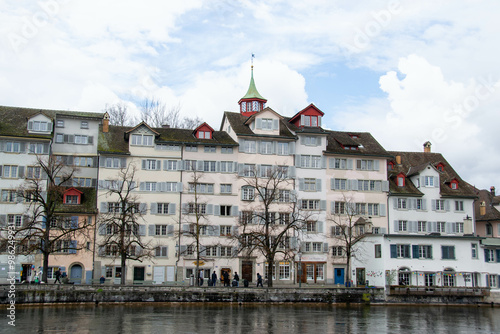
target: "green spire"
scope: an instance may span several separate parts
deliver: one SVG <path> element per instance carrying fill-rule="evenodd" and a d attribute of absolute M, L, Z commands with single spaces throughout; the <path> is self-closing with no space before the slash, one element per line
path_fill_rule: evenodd
<path fill-rule="evenodd" d="M 247 92 L 244 97 L 240 98 L 243 99 L 256 99 L 267 100 L 260 95 L 256 88 L 253 76 L 253 66 L 252 64 L 251 71 L 251 78 L 249 87 Z"/>

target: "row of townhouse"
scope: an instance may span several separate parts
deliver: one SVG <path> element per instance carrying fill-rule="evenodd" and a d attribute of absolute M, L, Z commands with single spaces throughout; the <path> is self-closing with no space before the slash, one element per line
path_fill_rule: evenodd
<path fill-rule="evenodd" d="M 430 152 L 430 143 L 426 143 L 424 152 L 387 152 L 369 133 L 331 131 L 321 127 L 323 112 L 311 104 L 292 117 L 285 117 L 265 105 L 267 101 L 257 91 L 252 75 L 248 92 L 239 102 L 239 112 L 224 112 L 219 132 L 205 123 L 194 130 L 149 127 L 145 122 L 133 127 L 110 126 L 108 114 L 68 112 L 2 107 L 0 129 L 2 167 L 0 186 L 2 193 L 0 224 L 21 226 L 27 203 L 18 203 L 14 195 L 26 178 L 38 177 L 34 168 L 37 154 L 52 155 L 69 165 L 78 167 L 58 212 L 69 221 L 93 220 L 119 210 L 117 194 L 111 192 L 124 169 L 133 168 L 136 185 L 133 193 L 142 216 L 137 233 L 143 241 L 153 247 L 153 257 L 142 261 L 129 260 L 124 269 L 113 245 L 100 246 L 106 237 L 118 233 L 110 226 L 98 224 L 90 240 L 73 240 L 74 248 L 51 256 L 48 269 L 51 279 L 56 268 L 62 268 L 75 283 L 82 283 L 105 277 L 107 281 L 119 283 L 124 274 L 127 282 L 163 284 L 188 280 L 198 266 L 206 279 L 215 271 L 218 277 L 225 271 L 252 282 L 258 273 L 268 276 L 268 265 L 262 255 L 239 252 L 234 236 L 241 232 L 241 222 L 263 209 L 250 178 L 265 179 L 275 168 L 280 168 L 287 180 L 280 189 L 280 198 L 268 208 L 278 225 L 290 220 L 292 202 L 308 217 L 301 229 L 294 231 L 283 248 L 289 256 L 276 256 L 272 278 L 281 283 L 340 284 L 371 285 L 498 286 L 500 251 L 498 217 L 490 212 L 497 212 L 490 199 L 484 222 L 476 228 L 474 200 L 482 194 L 459 177 L 442 155 Z M 20 280 L 28 280 L 41 265 L 39 254 L 16 257 Z M 353 235 L 359 237 L 348 262 L 342 224 L 351 219 Z M 200 234 L 201 260 L 197 261 L 196 249 L 189 233 L 196 221 L 196 213 L 202 213 Z M 6 253 L 0 256 L 0 266 L 7 268 Z"/>

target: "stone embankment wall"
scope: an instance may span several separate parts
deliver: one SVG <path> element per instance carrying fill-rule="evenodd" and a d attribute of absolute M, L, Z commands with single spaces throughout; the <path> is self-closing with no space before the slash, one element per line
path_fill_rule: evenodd
<path fill-rule="evenodd" d="M 98 303 L 153 302 L 219 302 L 242 303 L 346 303 L 369 304 L 389 304 L 398 303 L 413 304 L 417 303 L 442 304 L 465 304 L 463 305 L 494 303 L 500 302 L 498 295 L 482 296 L 416 296 L 386 295 L 383 288 L 263 288 L 227 288 L 136 286 L 99 286 L 77 285 L 70 286 L 64 285 L 16 285 L 15 304 L 50 303 Z M 0 304 L 8 304 L 9 285 L 1 285 L 0 290 Z"/>

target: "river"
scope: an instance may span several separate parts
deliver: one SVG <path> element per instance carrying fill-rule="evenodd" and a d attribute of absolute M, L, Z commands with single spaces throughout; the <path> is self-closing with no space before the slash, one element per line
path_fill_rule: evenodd
<path fill-rule="evenodd" d="M 25 306 L 16 308 L 16 325 L 15 329 L 7 324 L 8 319 L 4 318 L 4 323 L 0 325 L 0 333 L 107 333 L 205 333 L 209 334 L 266 333 L 284 334 L 303 333 L 321 334 L 326 333 L 368 333 L 372 334 L 393 333 L 500 333 L 500 309 L 488 307 L 421 306 L 349 306 L 297 304 L 274 305 L 256 304 L 239 306 L 232 304 L 147 304 L 102 305 L 96 306 Z"/>

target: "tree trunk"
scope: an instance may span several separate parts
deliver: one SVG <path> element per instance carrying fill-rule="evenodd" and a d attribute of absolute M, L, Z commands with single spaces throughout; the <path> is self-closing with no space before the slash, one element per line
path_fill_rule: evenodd
<path fill-rule="evenodd" d="M 126 281 L 126 269 L 125 271 L 126 265 L 126 253 L 122 253 L 121 256 L 121 279 L 120 283 L 121 285 L 125 285 Z"/>
<path fill-rule="evenodd" d="M 269 259 L 268 262 L 268 268 L 267 272 L 268 272 L 267 276 L 268 282 L 268 287 L 273 287 L 273 278 L 272 280 L 274 269 L 274 259 Z"/>
<path fill-rule="evenodd" d="M 48 283 L 48 269 L 49 257 L 50 253 L 44 250 L 43 255 L 43 263 L 42 267 L 43 273 L 41 278 L 40 279 L 41 281 L 46 283 L 47 285 Z"/>

